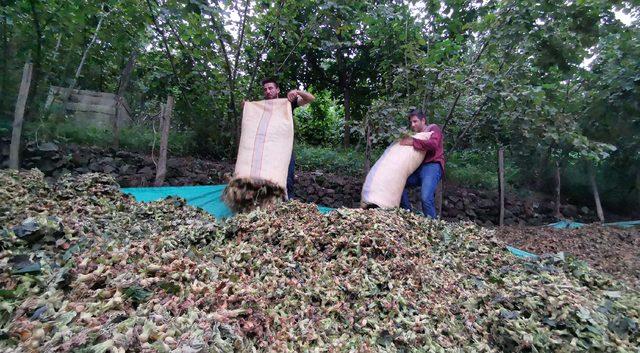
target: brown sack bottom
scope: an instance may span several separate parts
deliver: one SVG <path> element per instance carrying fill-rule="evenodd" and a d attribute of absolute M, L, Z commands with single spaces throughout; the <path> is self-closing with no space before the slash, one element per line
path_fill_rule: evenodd
<path fill-rule="evenodd" d="M 234 212 L 247 212 L 259 207 L 263 207 L 274 204 L 285 199 L 285 189 L 278 185 L 272 182 L 264 180 L 247 178 L 237 178 L 231 180 L 223 192 L 222 198 L 226 205 Z"/>
<path fill-rule="evenodd" d="M 372 203 L 368 203 L 361 201 L 360 206 L 363 209 L 374 209 L 381 208 L 377 205 Z"/>

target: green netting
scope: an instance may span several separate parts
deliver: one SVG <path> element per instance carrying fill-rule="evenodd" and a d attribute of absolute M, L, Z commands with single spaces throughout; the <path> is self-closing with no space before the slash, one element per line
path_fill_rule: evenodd
<path fill-rule="evenodd" d="M 170 196 L 184 198 L 189 205 L 201 208 L 219 219 L 233 216 L 233 212 L 225 205 L 221 198 L 223 190 L 227 185 L 191 186 L 165 187 L 152 187 L 124 188 L 120 190 L 125 193 L 133 196 L 137 201 L 144 202 L 148 202 L 160 200 Z M 523 258 L 534 258 L 538 256 L 507 245 L 507 249 L 516 256 Z M 325 214 L 333 210 L 333 208 L 322 206 L 317 206 L 320 212 Z"/>
<path fill-rule="evenodd" d="M 587 224 L 584 223 L 576 222 L 567 220 L 562 220 L 548 225 L 558 229 L 574 229 L 579 228 Z M 606 223 L 602 225 L 609 226 L 623 228 L 627 228 L 640 227 L 640 219 L 635 221 L 629 221 Z"/>
<path fill-rule="evenodd" d="M 624 228 L 631 228 L 640 227 L 640 220 L 635 220 L 637 221 L 627 221 L 619 222 L 607 223 L 604 225 L 617 227 Z"/>
<path fill-rule="evenodd" d="M 538 258 L 538 255 L 533 254 L 526 251 L 515 248 L 516 247 L 507 246 L 506 248 L 513 254 L 518 257 L 523 258 Z"/>
<path fill-rule="evenodd" d="M 570 221 L 568 220 L 560 220 L 560 221 L 547 225 L 558 229 L 574 229 L 579 228 L 585 225 L 584 223 Z"/>

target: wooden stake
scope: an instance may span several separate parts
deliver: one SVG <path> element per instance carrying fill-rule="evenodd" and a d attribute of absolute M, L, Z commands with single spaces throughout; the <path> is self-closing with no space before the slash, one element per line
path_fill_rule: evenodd
<path fill-rule="evenodd" d="M 442 175 L 436 189 L 436 193 L 435 198 L 436 200 L 437 218 L 440 219 L 442 218 L 443 197 L 444 191 L 444 175 Z"/>
<path fill-rule="evenodd" d="M 638 199 L 638 209 L 640 209 L 640 170 L 639 168 L 636 172 L 636 188 Z"/>
<path fill-rule="evenodd" d="M 166 173 L 166 169 L 167 153 L 169 132 L 170 124 L 170 120 L 174 104 L 174 98 L 171 96 L 167 96 L 167 103 L 165 108 L 164 113 L 161 117 L 161 138 L 159 156 L 159 161 L 158 161 L 156 177 L 154 185 L 156 186 L 160 186 L 163 184 Z"/>
<path fill-rule="evenodd" d="M 589 168 L 589 175 L 593 193 L 596 205 L 597 214 L 600 221 L 600 222 L 604 222 L 604 217 L 603 210 L 602 208 L 598 190 L 596 181 L 594 168 L 592 166 L 590 167 Z"/>
<path fill-rule="evenodd" d="M 33 71 L 33 67 L 32 63 L 26 63 L 24 67 L 19 93 L 15 109 L 13 126 L 12 127 L 12 136 L 10 148 L 10 157 L 9 168 L 14 169 L 19 169 L 19 156 L 21 136 L 25 107 L 28 96 Z"/>
<path fill-rule="evenodd" d="M 505 204 L 505 190 L 504 167 L 504 148 L 500 147 L 498 151 L 498 162 L 499 184 L 499 198 L 500 204 L 499 225 L 501 228 L 504 224 Z"/>
<path fill-rule="evenodd" d="M 371 149 L 370 122 L 367 114 L 367 116 L 365 119 L 365 137 L 366 141 L 365 148 L 365 153 L 364 170 L 366 176 L 369 172 L 371 167 Z"/>
<path fill-rule="evenodd" d="M 557 219 L 561 219 L 562 217 L 560 210 L 561 196 L 561 172 L 560 165 L 558 161 L 556 161 L 555 164 L 556 165 L 555 172 L 555 194 L 556 198 L 555 203 L 555 216 Z"/>

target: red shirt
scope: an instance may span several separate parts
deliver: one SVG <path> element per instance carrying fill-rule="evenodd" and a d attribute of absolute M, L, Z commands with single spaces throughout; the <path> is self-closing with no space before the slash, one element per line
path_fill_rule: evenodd
<path fill-rule="evenodd" d="M 432 132 L 431 136 L 427 141 L 413 138 L 413 146 L 416 150 L 425 151 L 426 153 L 423 164 L 435 162 L 440 164 L 443 172 L 445 169 L 445 161 L 443 145 L 443 136 L 440 127 L 435 124 L 431 124 L 426 127 L 426 132 Z"/>

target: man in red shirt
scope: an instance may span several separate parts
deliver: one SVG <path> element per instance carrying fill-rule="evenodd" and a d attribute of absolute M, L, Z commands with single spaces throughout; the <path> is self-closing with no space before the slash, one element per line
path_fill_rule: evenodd
<path fill-rule="evenodd" d="M 404 138 L 400 141 L 400 145 L 411 146 L 417 150 L 426 152 L 425 157 L 423 162 L 417 170 L 408 177 L 402 196 L 400 206 L 406 209 L 410 209 L 410 204 L 408 194 L 408 187 L 421 186 L 421 201 L 423 214 L 428 217 L 436 218 L 436 212 L 434 199 L 436 187 L 444 172 L 445 161 L 443 147 L 443 136 L 440 127 L 435 124 L 427 125 L 426 116 L 421 110 L 413 110 L 408 115 L 412 130 L 417 133 L 422 132 L 432 132 L 431 137 L 427 140 L 420 140 L 409 137 Z"/>

